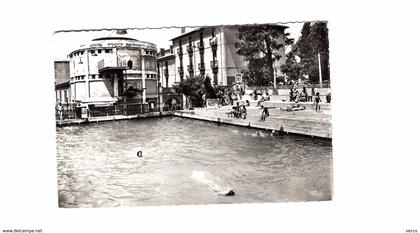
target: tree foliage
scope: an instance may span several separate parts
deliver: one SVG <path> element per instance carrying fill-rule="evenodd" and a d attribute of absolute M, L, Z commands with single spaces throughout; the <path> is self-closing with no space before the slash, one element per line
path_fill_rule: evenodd
<path fill-rule="evenodd" d="M 207 98 L 216 98 L 216 92 L 215 88 L 211 85 L 211 81 L 210 77 L 206 76 L 199 75 L 199 76 L 186 77 L 186 78 L 180 81 L 178 85 L 174 86 L 175 92 L 184 94 L 187 98 L 188 106 L 192 105 L 194 107 L 200 107 L 204 106 L 203 94 L 205 94 Z"/>
<path fill-rule="evenodd" d="M 312 24 L 308 22 L 303 25 L 301 32 L 301 36 L 296 43 L 292 46 L 292 50 L 286 55 L 286 60 L 285 64 L 281 66 L 281 70 L 291 79 L 296 80 L 300 78 L 304 75 L 309 75 L 309 82 L 318 82 L 319 78 L 318 57 L 319 52 L 321 58 L 322 76 L 323 80 L 330 80 L 329 63 L 329 52 L 328 31 L 326 22 L 316 22 Z"/>
<path fill-rule="evenodd" d="M 247 63 L 247 68 L 244 72 L 244 78 L 247 82 L 248 85 L 268 85 L 274 77 L 274 70 L 273 66 L 275 61 L 279 60 L 281 56 L 278 52 L 279 49 L 285 46 L 285 44 L 292 44 L 294 40 L 287 37 L 287 34 L 283 44 L 282 33 L 283 35 L 283 29 L 272 25 L 258 25 L 254 26 L 240 26 L 238 30 L 237 36 L 240 41 L 236 45 L 238 55 L 242 55 Z"/>
<path fill-rule="evenodd" d="M 291 50 L 287 55 L 286 53 L 285 65 L 284 63 L 281 67 L 281 71 L 286 74 L 290 78 L 288 79 L 297 80 L 302 76 L 304 70 L 303 63 L 299 63 L 296 58 L 298 56 L 296 55 L 297 51 L 296 46 L 293 46 Z"/>
<path fill-rule="evenodd" d="M 206 96 L 206 98 L 216 98 L 216 91 L 214 87 L 212 86 L 211 82 L 211 78 L 208 76 L 206 76 L 204 80 L 204 89 Z"/>

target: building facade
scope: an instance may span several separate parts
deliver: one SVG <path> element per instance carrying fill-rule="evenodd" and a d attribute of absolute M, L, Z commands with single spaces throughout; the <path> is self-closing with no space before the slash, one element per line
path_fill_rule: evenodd
<path fill-rule="evenodd" d="M 71 94 L 70 91 L 70 72 L 69 61 L 54 61 L 55 86 L 56 98 L 56 102 L 64 104 L 65 103 L 69 103 Z"/>
<path fill-rule="evenodd" d="M 175 92 L 174 88 L 172 88 L 174 84 L 177 84 L 180 80 L 178 76 L 178 80 L 176 74 L 175 57 L 172 46 L 170 46 L 170 49 L 160 49 L 157 60 L 157 71 L 160 84 L 161 88 L 160 90 L 161 96 L 161 109 L 165 111 L 171 110 L 180 109 L 184 108 L 185 98 L 182 94 Z"/>
<path fill-rule="evenodd" d="M 105 37 L 94 39 L 86 45 L 82 45 L 69 54 L 70 82 L 69 80 L 71 102 L 80 102 L 86 105 L 101 105 L 112 104 L 123 100 L 129 103 L 135 103 L 148 104 L 150 108 L 154 108 L 158 101 L 158 84 L 156 66 L 156 60 L 157 50 L 155 44 L 124 37 Z"/>
<path fill-rule="evenodd" d="M 175 59 L 175 55 L 174 55 L 172 46 L 171 45 L 170 49 L 160 49 L 159 53 L 157 55 L 157 71 L 160 83 L 163 88 L 169 88 L 180 81 L 180 79 L 177 80 L 176 72 Z"/>
<path fill-rule="evenodd" d="M 168 72 L 175 70 L 175 73 L 170 73 L 166 76 L 161 76 L 161 83 L 170 85 L 176 83 L 188 76 L 201 75 L 207 75 L 212 79 L 212 83 L 220 86 L 228 86 L 242 79 L 242 72 L 246 67 L 246 63 L 243 56 L 238 55 L 236 45 L 240 41 L 237 37 L 239 26 L 215 26 L 213 27 L 201 27 L 180 35 L 172 39 L 173 54 L 174 58 L 168 61 L 168 65 L 173 64 Z M 274 68 L 275 78 L 283 76 L 279 66 L 285 62 L 285 50 L 284 46 L 276 52 L 282 57 L 274 63 Z M 280 25 L 270 25 L 278 30 L 280 34 L 278 42 L 284 44 L 284 30 L 288 27 Z M 273 80 L 274 84 L 277 81 Z M 168 81 L 165 80 L 168 77 Z"/>

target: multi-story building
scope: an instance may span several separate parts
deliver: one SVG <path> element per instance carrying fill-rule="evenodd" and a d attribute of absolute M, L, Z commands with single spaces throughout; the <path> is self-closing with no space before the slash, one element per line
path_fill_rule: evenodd
<path fill-rule="evenodd" d="M 210 26 L 208 27 L 200 27 L 186 33 L 180 35 L 172 39 L 173 52 L 174 58 L 169 57 L 168 65 L 174 63 L 175 72 L 166 76 L 161 74 L 161 82 L 168 85 L 178 82 L 187 76 L 202 75 L 207 75 L 212 79 L 213 83 L 222 86 L 228 86 L 241 79 L 242 75 L 242 71 L 246 68 L 246 63 L 243 56 L 237 54 L 237 49 L 235 45 L 240 42 L 237 36 L 239 26 Z M 285 48 L 283 47 L 276 51 L 282 57 L 274 63 L 274 67 L 275 79 L 283 75 L 280 69 L 280 65 L 285 63 Z M 284 44 L 284 30 L 288 27 L 281 25 L 271 24 L 267 26 L 276 28 L 280 34 L 278 42 Z M 263 25 L 254 25 L 258 27 Z"/>
<path fill-rule="evenodd" d="M 179 83 L 180 79 L 176 77 L 175 55 L 174 55 L 172 46 L 170 46 L 170 49 L 160 49 L 157 60 L 157 69 L 159 80 L 161 87 L 161 106 L 162 110 L 178 109 L 183 107 L 185 97 L 182 94 L 176 93 L 174 89 L 172 88 L 174 84 Z"/>
<path fill-rule="evenodd" d="M 148 104 L 150 108 L 155 108 L 158 101 L 158 85 L 156 67 L 156 58 L 157 50 L 155 44 L 124 37 L 104 37 L 95 39 L 85 45 L 82 45 L 69 54 L 70 78 L 70 97 L 72 102 L 80 102 L 86 105 L 107 105 L 119 102 L 123 99 L 130 103 Z"/>
<path fill-rule="evenodd" d="M 180 79 L 177 80 L 176 74 L 175 57 L 172 46 L 171 45 L 170 49 L 160 49 L 159 53 L 157 55 L 157 70 L 159 79 L 159 83 L 160 81 L 162 87 L 167 88 L 172 87 L 174 83 L 176 83 L 180 81 Z"/>
<path fill-rule="evenodd" d="M 69 85 L 70 79 L 70 74 L 69 61 L 64 60 L 62 61 L 54 61 L 55 86 L 56 98 L 57 103 L 66 103 L 70 102 L 70 83 Z"/>

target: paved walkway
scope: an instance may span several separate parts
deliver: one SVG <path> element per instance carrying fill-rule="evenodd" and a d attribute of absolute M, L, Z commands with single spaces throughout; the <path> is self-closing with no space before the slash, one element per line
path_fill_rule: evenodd
<path fill-rule="evenodd" d="M 329 110 L 320 112 L 316 112 L 311 109 L 308 109 L 300 111 L 291 112 L 283 111 L 279 108 L 273 108 L 269 109 L 270 116 L 263 122 L 259 121 L 262 113 L 262 109 L 258 107 L 247 107 L 247 118 L 245 119 L 230 117 L 225 113 L 232 111 L 232 106 L 224 106 L 219 108 L 203 108 L 192 110 L 186 110 L 175 113 L 175 115 L 196 119 L 214 121 L 229 124 L 247 126 L 261 129 L 270 130 L 283 131 L 289 133 L 328 138 L 332 138 L 331 131 L 331 115 Z"/>
<path fill-rule="evenodd" d="M 192 110 L 184 110 L 173 112 L 156 112 L 139 115 L 121 116 L 116 116 L 96 117 L 82 120 L 78 119 L 70 119 L 56 122 L 56 126 L 64 126 L 76 124 L 81 124 L 95 122 L 133 119 L 171 115 L 189 118 L 193 119 L 211 121 L 220 123 L 244 126 L 249 127 L 266 130 L 270 130 L 325 138 L 332 138 L 332 131 L 330 110 L 326 110 L 319 112 L 315 112 L 310 107 L 305 110 L 292 112 L 282 111 L 279 107 L 269 108 L 269 117 L 263 122 L 259 121 L 261 117 L 262 109 L 259 107 L 247 107 L 247 119 L 242 119 L 233 117 L 229 117 L 226 113 L 232 111 L 232 106 L 222 106 L 224 107 L 203 108 L 199 108 Z M 268 102 L 264 102 L 263 106 L 269 106 Z M 288 104 L 283 102 L 282 104 Z"/>

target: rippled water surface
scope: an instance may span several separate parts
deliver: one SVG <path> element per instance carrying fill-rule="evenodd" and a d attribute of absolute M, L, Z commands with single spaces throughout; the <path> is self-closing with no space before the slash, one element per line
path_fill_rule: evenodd
<path fill-rule="evenodd" d="M 331 141 L 297 136 L 271 136 L 269 132 L 227 125 L 218 126 L 212 123 L 173 117 L 123 121 L 57 128 L 57 160 L 59 207 L 103 207 L 151 205 L 263 202 L 310 201 L 332 200 L 332 148 Z M 235 192 L 236 196 L 224 196 L 219 194 L 231 189 Z M 137 158 L 137 151 L 142 151 L 143 157 Z"/>

